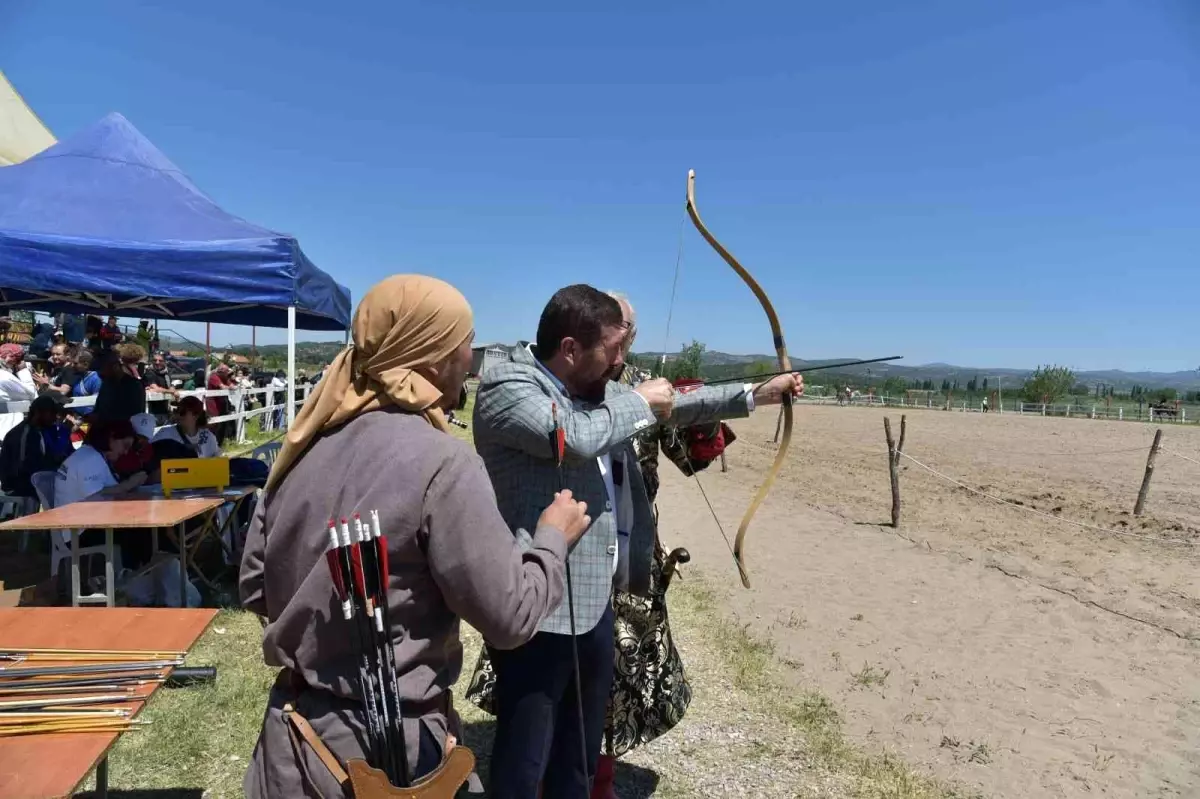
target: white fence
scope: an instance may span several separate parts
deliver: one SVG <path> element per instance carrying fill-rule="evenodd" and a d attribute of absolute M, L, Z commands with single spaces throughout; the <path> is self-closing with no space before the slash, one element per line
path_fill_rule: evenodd
<path fill-rule="evenodd" d="M 180 391 L 178 397 L 195 396 L 203 399 L 215 397 L 228 397 L 231 407 L 231 413 L 209 418 L 209 423 L 236 422 L 235 438 L 239 442 L 245 442 L 246 422 L 251 419 L 262 415 L 261 430 L 268 431 L 286 428 L 286 388 L 268 388 L 258 389 L 206 390 Z M 66 403 L 66 407 L 79 409 L 83 414 L 94 405 L 97 397 L 93 395 L 86 397 L 75 397 Z M 28 410 L 30 402 L 0 402 L 0 413 L 23 413 Z M 296 386 L 295 391 L 298 396 L 293 398 L 292 402 L 298 410 L 314 387 L 307 383 Z M 173 395 L 148 391 L 146 397 L 148 402 L 173 400 Z"/>
<path fill-rule="evenodd" d="M 1083 403 L 1061 404 L 1029 403 L 1013 401 L 989 406 L 988 411 L 992 413 L 1013 413 L 1021 415 L 1055 416 L 1069 418 L 1104 419 L 1151 422 L 1156 423 L 1196 423 L 1200 417 L 1194 410 L 1190 418 L 1186 407 L 1160 409 L 1147 405 L 1142 410 Z M 858 395 L 849 400 L 835 396 L 801 397 L 796 402 L 820 405 L 876 406 L 882 407 L 920 408 L 966 412 L 983 412 L 982 401 L 971 402 L 961 399 L 954 399 L 949 408 L 944 398 L 924 398 L 916 400 L 905 397 L 892 397 L 885 395 Z"/>

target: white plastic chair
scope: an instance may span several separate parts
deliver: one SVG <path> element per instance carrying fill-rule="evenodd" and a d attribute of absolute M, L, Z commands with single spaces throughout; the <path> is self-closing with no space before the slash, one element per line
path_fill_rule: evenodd
<path fill-rule="evenodd" d="M 52 530 L 50 534 L 52 549 L 51 553 L 50 572 L 52 578 L 57 577 L 60 562 L 65 559 L 69 561 L 71 556 L 71 534 L 69 530 Z M 33 474 L 30 479 L 44 511 L 54 508 L 54 496 L 56 471 L 43 471 Z M 87 546 L 79 549 L 81 558 L 90 555 L 104 556 L 106 548 L 102 545 Z M 114 573 L 119 573 L 120 558 L 118 546 L 114 546 Z"/>
<path fill-rule="evenodd" d="M 16 496 L 0 492 L 0 521 L 5 521 L 27 515 L 37 511 L 37 500 L 21 496 Z M 21 531 L 18 546 L 18 552 L 24 552 L 28 549 L 29 531 Z"/>

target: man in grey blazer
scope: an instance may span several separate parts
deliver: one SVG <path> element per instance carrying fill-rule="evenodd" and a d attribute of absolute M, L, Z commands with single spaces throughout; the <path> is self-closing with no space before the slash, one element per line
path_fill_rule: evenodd
<path fill-rule="evenodd" d="M 782 375 L 751 391 L 741 385 L 719 385 L 677 394 L 666 379 L 649 380 L 633 389 L 610 380 L 624 368 L 626 329 L 618 301 L 591 286 L 577 284 L 557 291 L 542 312 L 535 346 L 515 349 L 509 362 L 494 366 L 482 376 L 474 413 L 475 444 L 489 474 L 502 515 L 518 538 L 536 526 L 537 516 L 561 486 L 572 490 L 576 499 L 586 502 L 594 522 L 569 554 L 581 691 L 576 695 L 568 601 L 547 617 L 529 643 L 507 652 L 488 645 L 496 673 L 497 726 L 491 766 L 492 796 L 498 799 L 534 799 L 541 782 L 544 799 L 585 799 L 600 751 L 613 666 L 613 613 L 611 599 L 614 588 L 643 596 L 649 589 L 655 534 L 653 515 L 631 442 L 648 425 L 686 426 L 748 415 L 755 405 L 776 404 L 803 384 L 798 375 Z M 556 423 L 565 435 L 565 457 L 559 467 L 553 443 Z M 584 744 L 580 740 L 579 704 L 582 703 Z"/>

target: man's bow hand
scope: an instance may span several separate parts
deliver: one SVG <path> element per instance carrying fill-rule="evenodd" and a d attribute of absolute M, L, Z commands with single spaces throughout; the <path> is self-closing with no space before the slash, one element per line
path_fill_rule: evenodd
<path fill-rule="evenodd" d="M 755 406 L 781 404 L 784 394 L 789 394 L 793 396 L 801 396 L 804 392 L 804 379 L 800 373 L 792 373 L 777 376 L 758 386 L 753 393 Z"/>
<path fill-rule="evenodd" d="M 664 421 L 672 415 L 675 398 L 675 390 L 670 381 L 665 378 L 657 378 L 640 383 L 634 390 L 646 400 L 658 420 Z"/>

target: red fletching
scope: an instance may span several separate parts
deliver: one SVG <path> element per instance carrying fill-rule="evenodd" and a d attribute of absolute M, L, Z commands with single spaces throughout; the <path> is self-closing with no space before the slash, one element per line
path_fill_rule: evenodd
<path fill-rule="evenodd" d="M 387 541 L 385 536 L 380 535 L 377 540 L 378 545 L 381 593 L 385 594 L 380 599 L 386 599 L 386 593 L 388 588 L 390 571 L 389 568 L 389 557 Z"/>
<path fill-rule="evenodd" d="M 342 601 L 346 601 L 346 589 L 342 578 L 340 566 L 338 562 L 338 552 L 334 549 L 328 549 L 325 554 L 327 563 L 332 581 L 335 587 L 338 598 Z"/>
<path fill-rule="evenodd" d="M 561 427 L 556 429 L 557 460 L 561 463 L 565 456 L 565 431 Z"/>

